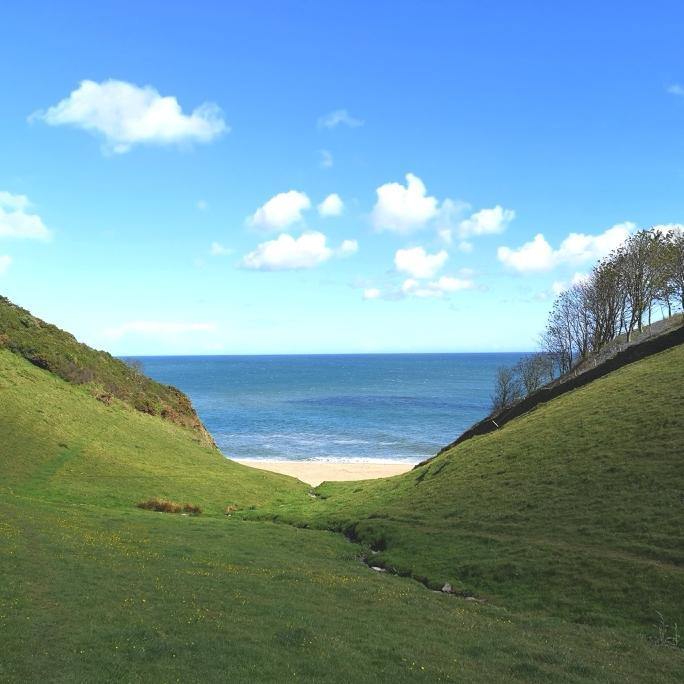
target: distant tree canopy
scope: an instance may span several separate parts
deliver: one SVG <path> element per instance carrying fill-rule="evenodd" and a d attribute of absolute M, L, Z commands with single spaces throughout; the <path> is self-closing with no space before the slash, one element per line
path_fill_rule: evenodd
<path fill-rule="evenodd" d="M 594 266 L 589 275 L 559 294 L 551 310 L 546 328 L 541 337 L 541 352 L 524 357 L 515 368 L 499 368 L 492 400 L 492 411 L 503 409 L 558 376 L 567 373 L 591 354 L 596 354 L 621 335 L 629 342 L 635 331 L 641 332 L 644 325 L 650 325 L 654 319 L 667 318 L 684 309 L 684 231 L 677 227 L 642 230 L 632 235 L 617 249 Z"/>

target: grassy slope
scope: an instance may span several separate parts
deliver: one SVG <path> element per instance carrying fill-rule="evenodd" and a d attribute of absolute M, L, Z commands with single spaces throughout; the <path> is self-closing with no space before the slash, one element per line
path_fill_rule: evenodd
<path fill-rule="evenodd" d="M 94 399 L 86 388 L 72 386 L 9 352 L 0 350 L 0 587 L 0 681 L 50 681 L 184 679 L 194 681 L 301 680 L 358 681 L 488 681 L 549 679 L 560 681 L 626 681 L 637 672 L 641 681 L 679 681 L 682 669 L 681 651 L 653 646 L 647 637 L 655 628 L 576 624 L 554 615 L 556 609 L 524 611 L 515 599 L 519 584 L 506 594 L 504 582 L 489 605 L 469 604 L 457 598 L 430 592 L 413 580 L 373 572 L 357 561 L 359 547 L 330 532 L 228 518 L 221 513 L 227 503 L 280 512 L 314 525 L 367 520 L 389 525 L 386 561 L 406 563 L 435 577 L 448 574 L 456 540 L 447 530 L 469 524 L 466 505 L 484 515 L 483 527 L 498 526 L 492 502 L 509 512 L 517 498 L 511 493 L 500 502 L 501 485 L 488 494 L 485 485 L 457 486 L 459 467 L 414 484 L 417 473 L 383 482 L 321 488 L 330 496 L 325 502 L 309 498 L 306 487 L 289 478 L 256 471 L 222 460 L 214 450 L 198 445 L 189 431 L 116 402 L 109 407 Z M 200 504 L 207 512 L 198 518 L 151 513 L 134 508 L 135 501 L 155 494 Z M 471 456 L 492 476 L 497 450 Z M 508 544 L 517 555 L 527 534 L 521 522 Z M 474 565 L 485 564 L 482 549 L 474 544 Z M 424 544 L 425 532 L 438 531 L 434 543 Z M 381 498 L 387 506 L 377 519 Z M 478 499 L 491 495 L 488 506 Z"/>
<path fill-rule="evenodd" d="M 684 346 L 680 346 L 624 368 L 538 408 L 494 433 L 468 440 L 419 469 L 395 478 L 357 483 L 328 483 L 318 488 L 321 500 L 272 509 L 270 517 L 302 524 L 348 530 L 381 551 L 372 561 L 427 580 L 438 588 L 448 580 L 455 588 L 482 595 L 498 605 L 562 616 L 578 622 L 640 628 L 652 622 L 657 610 L 674 622 L 684 623 L 684 536 L 682 529 L 684 478 L 684 417 L 680 411 L 684 396 Z"/>
<path fill-rule="evenodd" d="M 137 410 L 152 415 L 157 415 L 173 423 L 190 429 L 202 444 L 213 445 L 213 441 L 204 428 L 187 397 L 176 388 L 158 383 L 148 378 L 125 363 L 105 352 L 95 350 L 77 341 L 71 334 L 45 322 L 0 296 L 0 348 L 7 348 L 37 365 L 50 371 L 73 384 L 83 385 L 95 396 L 107 404 L 115 397 Z"/>
<path fill-rule="evenodd" d="M 308 488 L 294 479 L 249 468 L 228 460 L 214 449 L 197 443 L 192 432 L 159 418 L 134 411 L 121 402 L 106 405 L 94 399 L 85 388 L 72 386 L 49 372 L 36 368 L 6 350 L 0 350 L 0 415 L 2 419 L 2 457 L 0 461 L 0 492 L 7 489 L 23 496 L 69 503 L 91 503 L 107 507 L 127 507 L 142 499 L 157 496 L 198 504 L 208 513 L 221 513 L 229 503 L 245 507 L 266 502 L 303 498 Z"/>

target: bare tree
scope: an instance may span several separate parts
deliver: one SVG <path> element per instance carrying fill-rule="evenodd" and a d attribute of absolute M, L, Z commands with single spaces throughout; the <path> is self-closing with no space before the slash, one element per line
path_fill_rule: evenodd
<path fill-rule="evenodd" d="M 492 412 L 494 412 L 507 408 L 520 398 L 522 394 L 520 382 L 514 369 L 510 367 L 502 366 L 497 369 L 494 392 L 491 398 L 491 404 Z"/>
<path fill-rule="evenodd" d="M 669 233 L 665 253 L 666 269 L 669 280 L 669 290 L 671 294 L 673 302 L 676 301 L 677 305 L 684 311 L 684 230 L 680 229 L 675 229 Z"/>
<path fill-rule="evenodd" d="M 525 355 L 516 365 L 514 369 L 520 384 L 521 388 L 525 395 L 531 394 L 552 379 L 553 373 L 551 364 L 551 360 L 546 354 L 538 353 Z"/>

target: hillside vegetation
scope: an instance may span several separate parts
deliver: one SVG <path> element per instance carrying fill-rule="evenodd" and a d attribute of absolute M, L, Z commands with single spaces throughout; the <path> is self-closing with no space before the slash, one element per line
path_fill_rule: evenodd
<path fill-rule="evenodd" d="M 204 428 L 187 397 L 176 388 L 155 382 L 134 368 L 102 351 L 97 351 L 77 341 L 74 336 L 51 324 L 45 322 L 0 296 L 0 346 L 22 356 L 34 365 L 50 371 L 70 383 L 84 386 L 103 403 L 110 403 L 116 398 L 140 412 L 159 416 L 169 421 L 192 430 L 201 443 L 213 445 L 213 441 Z"/>
<path fill-rule="evenodd" d="M 469 440 L 415 471 L 387 480 L 322 485 L 315 492 L 295 479 L 251 469 L 223 458 L 211 445 L 197 443 L 196 432 L 113 398 L 108 404 L 96 398 L 93 384 L 73 384 L 6 347 L 0 355 L 0 681 L 431 681 L 678 682 L 684 672 L 684 652 L 676 643 L 675 623 L 684 624 L 681 448 L 684 426 L 677 409 L 684 394 L 681 372 L 684 348 L 680 346 L 633 364 L 540 407 L 491 434 Z M 167 514 L 136 507 L 155 496 L 202 509 L 201 515 Z M 36 342 L 58 367 L 64 359 L 37 327 Z M 456 595 L 432 591 L 449 582 Z M 367 563 L 390 570 L 372 571 Z M 469 594 L 484 602 L 463 600 Z"/>

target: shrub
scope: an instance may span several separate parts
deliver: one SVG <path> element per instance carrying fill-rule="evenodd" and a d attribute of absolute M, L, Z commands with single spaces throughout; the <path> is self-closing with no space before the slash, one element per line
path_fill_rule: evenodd
<path fill-rule="evenodd" d="M 192 515 L 198 515 L 202 513 L 201 507 L 190 503 L 180 504 L 171 500 L 155 497 L 145 501 L 141 501 L 136 504 L 138 508 L 169 513 L 186 513 Z"/>
<path fill-rule="evenodd" d="M 150 500 L 138 502 L 137 507 L 148 510 L 171 513 L 180 513 L 183 507 L 179 504 L 170 500 L 157 498 L 148 499 Z"/>

